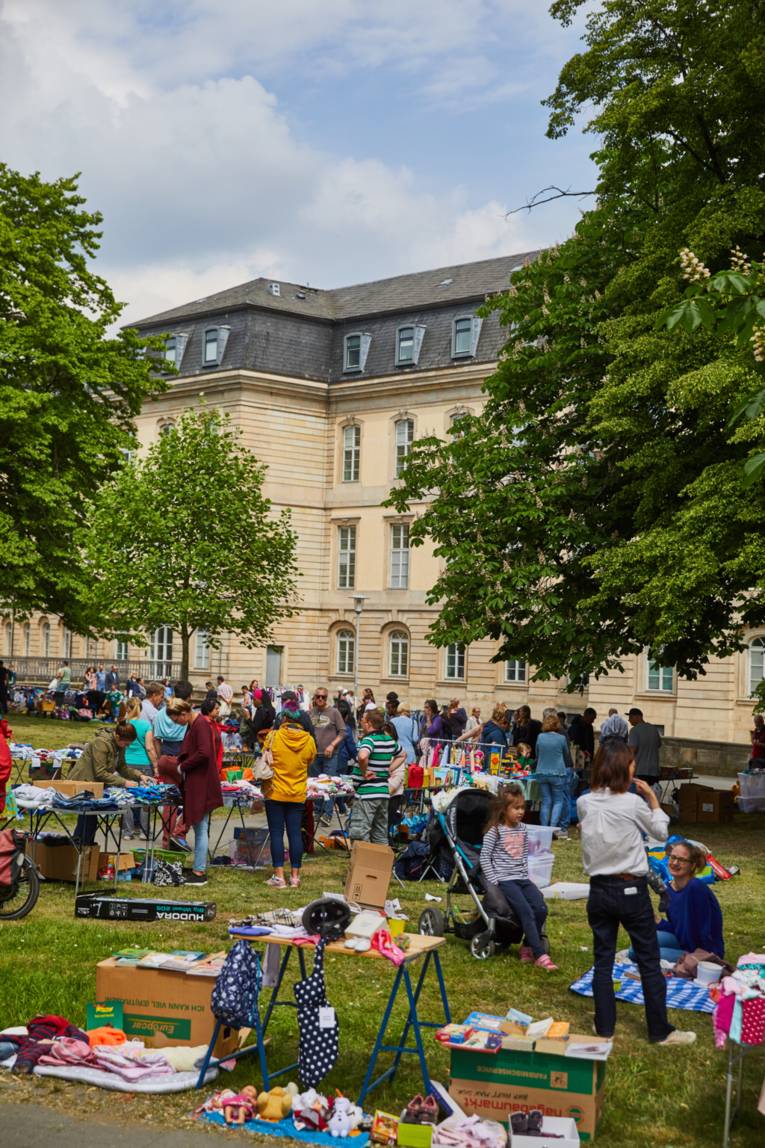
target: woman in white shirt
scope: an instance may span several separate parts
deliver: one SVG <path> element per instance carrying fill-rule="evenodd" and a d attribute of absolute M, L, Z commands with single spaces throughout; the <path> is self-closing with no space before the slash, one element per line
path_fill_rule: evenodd
<path fill-rule="evenodd" d="M 613 968 L 620 923 L 629 935 L 641 976 L 649 1040 L 667 1047 L 694 1043 L 696 1033 L 675 1030 L 666 1017 L 666 984 L 661 969 L 654 914 L 647 883 L 648 863 L 643 833 L 663 842 L 666 838 L 669 821 L 652 789 L 644 781 L 636 781 L 637 794 L 628 792 L 635 772 L 631 749 L 622 741 L 610 737 L 599 745 L 592 767 L 591 791 L 577 800 L 584 868 L 591 880 L 587 907 L 588 919 L 593 932 L 594 967 L 593 982 L 596 1034 L 607 1039 L 613 1035 L 616 1022 L 616 1005 L 613 981 Z"/>

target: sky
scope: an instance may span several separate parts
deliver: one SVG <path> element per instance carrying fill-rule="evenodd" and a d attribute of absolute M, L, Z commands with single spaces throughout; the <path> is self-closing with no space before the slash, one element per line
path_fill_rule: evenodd
<path fill-rule="evenodd" d="M 125 320 L 137 319 L 262 275 L 327 288 L 532 249 L 565 239 L 588 200 L 566 199 L 528 213 L 506 214 L 549 183 L 580 191 L 594 187 L 593 137 L 577 129 L 561 141 L 548 141 L 542 99 L 553 91 L 561 67 L 579 48 L 582 22 L 564 30 L 550 18 L 545 0 L 202 0 L 0 0 L 0 159 L 12 167 L 52 179 L 81 172 L 80 186 L 91 209 L 103 212 L 105 229 L 97 268 L 126 303 Z"/>

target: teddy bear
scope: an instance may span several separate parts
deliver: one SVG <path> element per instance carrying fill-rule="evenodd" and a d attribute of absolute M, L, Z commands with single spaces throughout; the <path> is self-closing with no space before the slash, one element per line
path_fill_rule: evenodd
<path fill-rule="evenodd" d="M 328 1130 L 333 1137 L 340 1138 L 349 1136 L 351 1132 L 358 1128 L 362 1118 L 362 1110 L 351 1102 L 347 1097 L 337 1096 L 334 1101 L 328 1123 Z"/>
<path fill-rule="evenodd" d="M 257 1105 L 258 1115 L 261 1120 L 276 1122 L 280 1121 L 289 1114 L 292 1105 L 293 1095 L 286 1087 L 275 1087 L 267 1092 L 261 1092 L 257 1097 Z"/>

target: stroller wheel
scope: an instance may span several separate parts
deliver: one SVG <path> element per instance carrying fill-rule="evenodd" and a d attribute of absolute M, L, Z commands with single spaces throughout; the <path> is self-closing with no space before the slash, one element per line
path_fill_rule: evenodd
<path fill-rule="evenodd" d="M 472 940 L 470 946 L 470 950 L 473 957 L 479 960 L 484 960 L 493 956 L 496 950 L 496 944 L 492 932 L 488 930 L 478 934 Z"/>
<path fill-rule="evenodd" d="M 444 914 L 440 909 L 434 908 L 428 908 L 422 912 L 419 919 L 418 928 L 419 934 L 429 936 L 444 936 L 446 932 L 446 919 Z"/>

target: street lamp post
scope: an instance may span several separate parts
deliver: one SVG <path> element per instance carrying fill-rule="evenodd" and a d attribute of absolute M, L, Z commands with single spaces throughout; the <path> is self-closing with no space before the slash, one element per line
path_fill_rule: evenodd
<path fill-rule="evenodd" d="M 360 630 L 361 616 L 366 596 L 362 594 L 354 594 L 353 596 L 355 619 L 354 666 L 354 693 L 356 705 L 359 705 L 359 673 L 360 651 Z"/>

